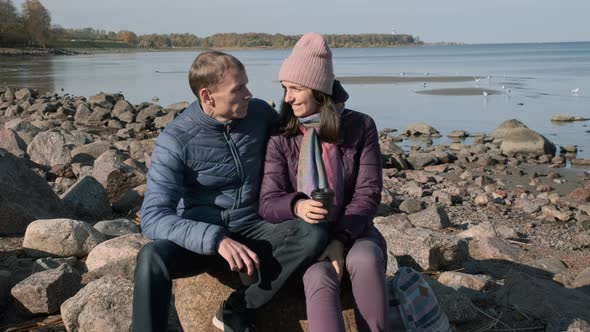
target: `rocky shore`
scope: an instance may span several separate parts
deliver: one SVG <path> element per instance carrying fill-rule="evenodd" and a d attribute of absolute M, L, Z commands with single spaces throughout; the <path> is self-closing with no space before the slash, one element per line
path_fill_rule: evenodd
<path fill-rule="evenodd" d="M 0 48 L 0 56 L 12 56 L 16 57 L 23 56 L 43 56 L 66 55 L 73 55 L 90 54 L 83 50 L 66 49 L 54 48 Z"/>
<path fill-rule="evenodd" d="M 431 145 L 431 138 L 441 134 L 429 124 L 419 123 L 404 128 L 383 130 L 380 134 L 383 163 L 384 190 L 376 223 L 388 242 L 388 276 L 394 275 L 399 266 L 410 266 L 423 272 L 452 324 L 459 331 L 515 330 L 562 331 L 590 331 L 590 162 L 576 157 L 576 146 L 557 146 L 516 119 L 506 119 L 493 133 L 471 134 L 459 129 L 446 135 L 456 139 L 455 144 Z M 163 107 L 152 103 L 131 104 L 120 94 L 100 94 L 88 97 L 39 93 L 32 89 L 0 89 L 0 329 L 11 331 L 129 331 L 135 255 L 148 240 L 141 235 L 138 221 L 150 155 L 159 132 L 189 105 L 185 101 Z M 170 331 L 212 331 L 211 318 L 220 303 L 240 282 L 237 275 L 221 270 L 175 280 L 170 323 Z M 259 331 L 308 331 L 301 285 L 293 282 L 257 314 Z M 343 299 L 345 321 L 350 332 L 356 330 L 350 286 L 345 283 Z M 396 144 L 411 137 L 425 141 L 405 152 Z M 585 120 L 559 115 L 559 121 Z"/>

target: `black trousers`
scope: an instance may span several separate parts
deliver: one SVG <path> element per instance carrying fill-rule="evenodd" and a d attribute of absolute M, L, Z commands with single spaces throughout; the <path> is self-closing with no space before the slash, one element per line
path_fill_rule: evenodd
<path fill-rule="evenodd" d="M 248 247 L 258 255 L 260 262 L 260 277 L 257 283 L 243 290 L 236 291 L 229 296 L 233 304 L 240 303 L 249 309 L 255 309 L 268 302 L 294 272 L 311 264 L 324 250 L 328 242 L 328 227 L 324 224 L 312 225 L 297 219 L 277 224 L 271 224 L 264 221 L 230 229 L 230 237 Z M 172 280 L 177 277 L 199 274 L 215 266 L 223 264 L 229 268 L 227 262 L 219 255 L 206 256 L 194 253 L 168 240 L 156 240 L 145 245 L 138 254 L 135 275 L 132 315 L 132 331 L 166 331 L 172 287 Z"/>

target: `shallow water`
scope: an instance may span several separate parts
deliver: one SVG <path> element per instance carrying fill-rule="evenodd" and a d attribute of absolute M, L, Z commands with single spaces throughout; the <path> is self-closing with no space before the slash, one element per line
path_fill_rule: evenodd
<path fill-rule="evenodd" d="M 393 128 L 402 130 L 412 122 L 426 122 L 435 127 L 443 136 L 456 129 L 489 133 L 503 121 L 512 118 L 517 118 L 558 145 L 578 145 L 578 157 L 590 159 L 590 121 L 558 124 L 549 120 L 556 113 L 590 118 L 590 43 L 543 43 L 539 44 L 508 44 L 355 49 L 333 49 L 336 76 L 374 76 L 425 77 L 424 81 L 398 82 L 375 84 L 371 82 L 353 82 L 344 84 L 351 96 L 347 107 L 370 114 L 376 121 L 379 128 Z M 197 52 L 141 52 L 41 58 L 0 58 L 0 84 L 35 87 L 40 89 L 86 96 L 101 92 L 122 92 L 133 104 L 159 97 L 158 103 L 164 106 L 173 102 L 194 100 L 187 83 L 187 71 Z M 279 103 L 283 94 L 276 77 L 282 60 L 289 54 L 290 50 L 249 50 L 231 52 L 245 63 L 250 81 L 249 86 L 255 96 Z M 499 92 L 485 96 L 474 93 L 455 95 L 444 93 L 430 94 L 428 90 L 447 90 L 472 91 L 479 89 Z M 460 82 L 428 79 L 442 76 L 471 76 L 475 79 Z M 433 142 L 442 143 L 451 141 L 444 137 Z M 570 91 L 579 87 L 578 94 Z M 407 140 L 404 145 L 414 143 Z"/>

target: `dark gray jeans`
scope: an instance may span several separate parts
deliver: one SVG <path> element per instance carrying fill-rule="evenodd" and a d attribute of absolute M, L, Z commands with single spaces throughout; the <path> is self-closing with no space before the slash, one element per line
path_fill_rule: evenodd
<path fill-rule="evenodd" d="M 248 247 L 258 255 L 260 262 L 260 280 L 246 289 L 234 292 L 229 296 L 233 303 L 240 301 L 246 308 L 254 309 L 264 305 L 280 289 L 292 273 L 311 264 L 326 247 L 328 240 L 328 230 L 324 224 L 312 225 L 297 219 L 277 224 L 270 224 L 265 221 L 230 229 L 230 237 Z M 198 254 L 183 248 L 168 240 L 156 240 L 145 245 L 138 254 L 135 276 L 132 317 L 132 331 L 166 331 L 172 287 L 172 279 L 183 276 L 199 274 L 214 266 L 222 264 L 228 265 L 220 255 L 207 256 Z"/>

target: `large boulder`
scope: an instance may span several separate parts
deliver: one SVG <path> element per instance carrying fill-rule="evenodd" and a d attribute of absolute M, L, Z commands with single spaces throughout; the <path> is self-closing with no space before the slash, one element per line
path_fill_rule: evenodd
<path fill-rule="evenodd" d="M 69 299 L 62 304 L 60 309 L 62 318 L 67 331 L 129 331 L 131 326 L 131 316 L 133 292 L 133 282 L 119 277 L 105 277 L 98 280 L 91 282 L 74 296 Z"/>
<path fill-rule="evenodd" d="M 34 220 L 64 217 L 69 217 L 71 214 L 64 207 L 63 203 L 59 198 L 52 190 L 45 180 L 38 175 L 29 168 L 30 163 L 25 160 L 16 157 L 6 150 L 0 149 L 0 207 L 0 234 L 5 235 L 23 235 L 28 224 Z"/>
<path fill-rule="evenodd" d="M 511 119 L 503 122 L 492 132 L 491 136 L 496 139 L 503 139 L 505 135 L 511 131 L 516 128 L 528 128 L 524 123 L 516 119 Z"/>
<path fill-rule="evenodd" d="M 86 265 L 89 271 L 96 270 L 108 264 L 123 262 L 133 267 L 129 270 L 134 270 L 137 254 L 139 250 L 150 241 L 141 234 L 131 234 L 113 238 L 98 245 L 91 250 L 86 260 Z"/>
<path fill-rule="evenodd" d="M 395 256 L 400 266 L 407 266 L 422 270 L 434 271 L 434 270 L 459 268 L 468 256 L 468 245 L 466 241 L 454 236 L 426 229 L 419 228 L 399 229 L 392 225 L 385 223 L 380 223 L 375 225 L 383 235 L 387 243 L 388 256 L 392 259 Z"/>
<path fill-rule="evenodd" d="M 503 138 L 500 148 L 505 155 L 524 154 L 538 156 L 546 154 L 554 155 L 556 151 L 555 145 L 543 136 L 528 128 L 515 128 L 508 131 Z"/>
<path fill-rule="evenodd" d="M 53 166 L 59 164 L 66 164 L 72 161 L 70 149 L 63 134 L 57 131 L 46 131 L 36 135 L 31 143 L 28 147 L 27 152 L 31 160 L 37 163 L 44 165 Z"/>
<path fill-rule="evenodd" d="M 236 273 L 215 271 L 210 274 L 206 273 L 191 277 L 176 279 L 173 288 L 177 313 L 184 331 L 214 331 L 211 320 L 221 304 L 234 289 L 240 286 L 239 280 Z M 287 283 L 273 298 L 268 304 L 257 310 L 256 325 L 257 331 L 264 332 L 278 331 L 291 332 L 308 332 L 309 328 L 306 317 L 304 293 L 301 285 Z M 356 331 L 356 325 L 354 317 L 353 300 L 350 288 L 344 287 L 342 297 L 343 313 L 346 331 Z"/>
<path fill-rule="evenodd" d="M 129 166 L 123 163 L 127 158 L 123 153 L 117 150 L 109 150 L 96 159 L 92 175 L 104 186 L 109 196 L 109 200 L 112 202 L 117 200 L 129 190 L 145 183 L 146 179 L 144 174 Z"/>
<path fill-rule="evenodd" d="M 27 148 L 27 144 L 20 138 L 16 132 L 11 129 L 0 128 L 0 148 L 4 149 L 18 157 L 24 157 L 26 153 Z"/>
<path fill-rule="evenodd" d="M 107 193 L 103 186 L 95 179 L 91 176 L 84 176 L 74 183 L 61 197 L 66 207 L 74 214 L 77 219 L 91 223 L 111 218 L 112 212 Z"/>
<path fill-rule="evenodd" d="M 435 136 L 439 135 L 439 133 L 436 129 L 429 125 L 425 123 L 413 123 L 407 126 L 407 127 L 402 133 L 409 136 Z"/>
<path fill-rule="evenodd" d="M 38 220 L 31 223 L 27 228 L 23 242 L 23 248 L 28 255 L 34 257 L 44 257 L 48 256 L 61 257 L 75 256 L 79 258 L 85 257 L 96 246 L 106 239 L 104 235 L 90 225 L 84 222 L 70 219 L 50 219 L 46 220 Z"/>
<path fill-rule="evenodd" d="M 590 297 L 582 291 L 577 289 L 568 289 L 553 281 L 534 277 L 525 273 L 512 271 L 505 279 L 504 285 L 496 295 L 496 300 L 500 305 L 517 308 L 522 311 L 531 313 L 534 317 L 542 317 L 546 319 L 557 318 L 579 318 L 590 322 Z"/>
<path fill-rule="evenodd" d="M 80 274 L 65 263 L 57 268 L 35 273 L 19 283 L 15 285 L 11 292 L 15 299 L 29 311 L 35 314 L 41 313 L 45 314 L 49 314 L 57 312 L 63 302 L 75 294 L 80 288 Z"/>

